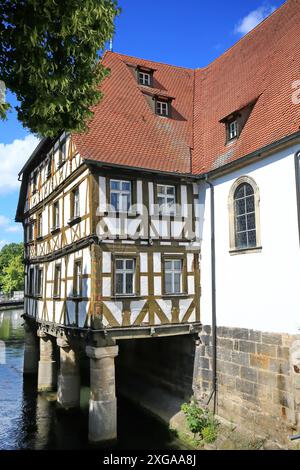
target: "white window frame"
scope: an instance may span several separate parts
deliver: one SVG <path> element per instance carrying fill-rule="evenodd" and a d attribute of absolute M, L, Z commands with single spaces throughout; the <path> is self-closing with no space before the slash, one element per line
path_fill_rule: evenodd
<path fill-rule="evenodd" d="M 116 212 L 121 212 L 128 213 L 132 204 L 132 182 L 127 180 L 111 179 L 110 180 L 110 206 L 113 207 Z M 117 194 L 118 198 L 117 197 L 118 203 L 116 208 L 112 203 L 112 194 Z M 112 183 L 117 183 L 120 185 L 120 189 L 112 189 Z M 130 185 L 130 189 L 126 190 L 122 189 L 122 185 L 125 183 Z M 126 201 L 126 199 L 129 203 L 127 208 L 127 204 L 123 201 Z"/>
<path fill-rule="evenodd" d="M 43 217 L 42 213 L 39 213 L 37 216 L 37 238 L 39 238 L 43 236 Z"/>
<path fill-rule="evenodd" d="M 151 74 L 150 72 L 138 71 L 138 81 L 140 85 L 149 86 L 151 86 Z"/>
<path fill-rule="evenodd" d="M 74 297 L 81 297 L 82 295 L 82 260 L 80 259 L 75 259 L 74 264 L 74 275 L 73 294 Z"/>
<path fill-rule="evenodd" d="M 73 190 L 73 218 L 75 219 L 79 217 L 80 217 L 80 196 L 79 187 L 78 187 Z"/>
<path fill-rule="evenodd" d="M 164 283 L 165 283 L 164 288 L 165 294 L 168 295 L 179 295 L 183 293 L 183 261 L 182 259 L 174 258 L 166 258 L 164 261 L 165 278 Z M 171 282 L 172 285 L 171 292 L 167 292 L 166 274 L 171 274 L 172 281 Z M 178 291 L 175 290 L 175 276 L 176 274 L 180 274 L 180 290 Z M 179 269 L 175 268 L 175 262 L 180 262 L 181 268 Z M 166 268 L 166 263 L 168 262 L 172 263 L 172 267 L 169 269 Z"/>
<path fill-rule="evenodd" d="M 228 124 L 228 139 L 231 140 L 235 139 L 238 135 L 238 122 L 236 119 L 231 121 Z"/>
<path fill-rule="evenodd" d="M 60 263 L 58 263 L 54 265 L 54 274 L 53 293 L 53 297 L 56 298 L 60 298 L 61 294 L 61 289 L 62 271 L 62 267 Z M 59 271 L 59 275 L 57 278 L 56 275 Z M 56 282 L 57 284 L 57 292 L 56 289 Z M 60 269 L 57 269 L 58 268 Z"/>
<path fill-rule="evenodd" d="M 36 272 L 36 293 L 35 291 L 36 296 L 41 297 L 42 297 L 43 293 L 43 279 L 44 271 L 42 267 L 37 267 Z"/>
<path fill-rule="evenodd" d="M 159 214 L 166 215 L 175 215 L 176 211 L 176 185 L 157 184 L 157 196 L 158 210 Z M 170 208 L 166 200 L 173 198 L 173 204 Z M 168 188 L 172 188 L 174 190 L 172 194 L 167 194 L 167 192 Z M 163 204 L 159 204 L 158 200 L 160 198 L 164 199 L 164 203 Z M 162 193 L 160 188 L 164 188 L 163 189 Z"/>
<path fill-rule="evenodd" d="M 260 193 L 259 188 L 254 179 L 249 176 L 240 176 L 233 184 L 230 190 L 228 199 L 229 221 L 229 238 L 230 254 L 234 255 L 246 253 L 251 252 L 261 252 L 262 249 L 261 238 L 260 211 Z M 242 183 L 247 183 L 252 186 L 254 191 L 255 209 L 255 216 L 256 238 L 256 247 L 243 248 L 237 247 L 236 242 L 236 204 L 235 195 L 238 188 Z"/>
<path fill-rule="evenodd" d="M 32 242 L 34 239 L 34 222 L 32 221 L 31 220 L 28 224 L 28 229 L 27 234 L 28 242 Z"/>
<path fill-rule="evenodd" d="M 53 229 L 57 229 L 60 228 L 60 208 L 59 201 L 55 201 L 53 205 Z"/>
<path fill-rule="evenodd" d="M 135 293 L 136 265 L 136 260 L 133 258 L 115 258 L 115 292 L 116 296 L 134 296 L 136 292 Z M 126 292 L 126 275 L 128 274 L 132 274 L 132 292 Z M 117 292 L 117 274 L 122 275 L 122 292 Z M 126 267 L 127 260 L 128 261 L 132 262 L 132 268 L 130 269 Z M 122 263 L 122 268 L 117 268 L 117 264 L 120 260 Z"/>
<path fill-rule="evenodd" d="M 157 114 L 161 116 L 168 117 L 169 115 L 169 103 L 168 101 L 156 100 L 156 114 Z"/>
<path fill-rule="evenodd" d="M 34 267 L 30 267 L 28 271 L 28 295 L 33 296 L 34 296 L 35 292 L 35 272 Z"/>

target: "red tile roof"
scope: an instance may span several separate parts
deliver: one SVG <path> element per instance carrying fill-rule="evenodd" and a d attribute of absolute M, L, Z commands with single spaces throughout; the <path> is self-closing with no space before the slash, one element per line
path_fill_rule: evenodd
<path fill-rule="evenodd" d="M 104 57 L 103 64 L 111 70 L 110 77 L 103 82 L 102 87 L 104 98 L 94 109 L 95 114 L 87 134 L 73 136 L 81 155 L 85 158 L 102 162 L 177 173 L 191 173 L 191 152 L 193 137 L 192 131 L 193 115 L 194 80 L 194 71 L 183 68 L 166 65 L 126 56 L 115 53 L 107 52 Z M 154 93 L 175 98 L 172 103 L 172 118 L 166 118 L 154 114 L 142 90 L 146 88 L 138 85 L 132 65 L 140 65 L 155 69 L 153 80 Z"/>
<path fill-rule="evenodd" d="M 292 83 L 300 78 L 300 43 L 299 36 L 300 14 L 300 0 L 288 0 L 282 7 L 206 68 L 195 71 L 108 52 L 104 56 L 103 63 L 111 69 L 111 75 L 103 83 L 104 98 L 95 108 L 95 114 L 88 133 L 73 136 L 82 156 L 89 160 L 168 172 L 202 174 L 236 160 L 298 131 L 300 124 L 300 106 L 292 103 Z M 137 64 L 154 70 L 153 93 L 174 97 L 172 104 L 174 111 L 170 119 L 158 116 L 153 113 L 145 94 L 147 87 L 138 86 L 133 70 Z M 248 104 L 257 100 L 249 118 L 237 141 L 228 145 L 226 141 L 225 124 L 219 121 Z"/>

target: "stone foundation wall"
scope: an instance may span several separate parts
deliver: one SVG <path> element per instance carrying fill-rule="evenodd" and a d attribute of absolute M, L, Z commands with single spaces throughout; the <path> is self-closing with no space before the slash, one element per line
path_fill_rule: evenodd
<path fill-rule="evenodd" d="M 218 327 L 217 332 L 217 414 L 237 424 L 245 426 L 257 434 L 285 441 L 289 433 L 296 429 L 300 429 L 300 344 L 299 337 L 283 334 L 273 334 L 245 329 L 236 328 Z M 211 326 L 204 326 L 200 338 L 200 343 L 197 348 L 194 378 L 194 392 L 197 399 L 203 402 L 207 401 L 212 389 L 212 359 L 213 353 L 211 331 Z"/>

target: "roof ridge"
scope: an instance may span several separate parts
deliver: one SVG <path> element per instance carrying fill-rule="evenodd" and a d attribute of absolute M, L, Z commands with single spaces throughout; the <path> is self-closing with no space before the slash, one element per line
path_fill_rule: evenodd
<path fill-rule="evenodd" d="M 167 63 L 143 58 L 117 52 L 107 50 L 104 54 L 108 53 L 121 56 L 139 60 L 141 60 L 149 62 L 174 68 L 177 68 L 190 71 L 194 71 L 196 69 L 182 66 L 174 65 Z"/>

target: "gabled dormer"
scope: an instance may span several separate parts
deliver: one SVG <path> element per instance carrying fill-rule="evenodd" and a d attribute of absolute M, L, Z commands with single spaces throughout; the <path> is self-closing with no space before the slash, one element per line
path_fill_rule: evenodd
<path fill-rule="evenodd" d="M 239 137 L 244 127 L 247 122 L 256 103 L 258 98 L 253 101 L 245 106 L 225 117 L 220 120 L 220 123 L 224 123 L 225 127 L 226 143 L 228 144 L 237 140 Z"/>
<path fill-rule="evenodd" d="M 144 86 L 153 87 L 153 75 L 155 71 L 155 70 L 150 68 L 141 66 L 137 66 L 136 69 L 137 84 Z"/>

